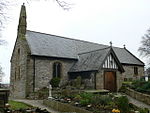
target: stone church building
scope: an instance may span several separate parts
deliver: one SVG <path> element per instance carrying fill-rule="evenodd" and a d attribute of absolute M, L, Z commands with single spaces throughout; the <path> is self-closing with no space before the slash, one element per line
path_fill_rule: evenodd
<path fill-rule="evenodd" d="M 18 98 L 25 98 L 34 92 L 44 87 L 48 86 L 50 80 L 54 77 L 60 77 L 61 81 L 60 82 L 60 86 L 66 84 L 70 81 L 75 79 L 79 76 L 81 76 L 83 85 L 85 89 L 107 89 L 111 91 L 117 91 L 121 87 L 123 80 L 128 80 L 140 78 L 144 73 L 144 63 L 141 61 L 125 48 L 114 47 L 111 45 L 109 46 L 90 42 L 86 41 L 73 39 L 54 35 L 48 34 L 32 31 L 26 30 L 27 25 L 26 18 L 26 10 L 24 5 L 22 5 L 20 15 L 18 29 L 17 37 L 11 59 L 11 71 L 10 84 L 11 96 Z"/>

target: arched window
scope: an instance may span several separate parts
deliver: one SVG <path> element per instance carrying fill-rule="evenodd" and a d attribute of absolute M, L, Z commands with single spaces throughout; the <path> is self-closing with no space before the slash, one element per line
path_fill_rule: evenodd
<path fill-rule="evenodd" d="M 61 63 L 57 62 L 56 61 L 53 65 L 53 78 L 57 77 L 60 78 L 61 76 Z"/>

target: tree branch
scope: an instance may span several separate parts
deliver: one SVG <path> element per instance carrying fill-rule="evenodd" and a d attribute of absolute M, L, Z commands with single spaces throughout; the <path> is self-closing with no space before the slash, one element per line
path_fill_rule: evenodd
<path fill-rule="evenodd" d="M 60 7 L 61 7 L 65 10 L 68 10 L 72 8 L 70 6 L 73 4 L 70 4 L 64 1 L 58 0 L 56 0 L 56 1 Z"/>
<path fill-rule="evenodd" d="M 139 47 L 138 51 L 140 52 L 140 55 L 143 55 L 145 57 L 149 57 L 150 55 L 150 28 L 147 32 L 147 34 L 145 34 L 142 38 L 141 44 L 143 44 Z"/>

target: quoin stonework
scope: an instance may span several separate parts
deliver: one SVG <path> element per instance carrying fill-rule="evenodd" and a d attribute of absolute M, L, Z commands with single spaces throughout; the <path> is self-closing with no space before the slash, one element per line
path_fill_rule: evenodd
<path fill-rule="evenodd" d="M 80 76 L 84 89 L 106 89 L 112 91 L 118 91 L 122 84 L 123 80 L 129 80 L 138 79 L 144 75 L 144 63 L 136 57 L 124 47 L 122 48 L 99 44 L 86 41 L 79 40 L 48 34 L 27 30 L 26 29 L 27 25 L 26 18 L 27 18 L 26 13 L 26 9 L 24 5 L 22 5 L 20 15 L 18 29 L 17 37 L 11 59 L 11 71 L 10 84 L 11 96 L 15 98 L 25 98 L 44 87 L 49 87 L 49 82 L 52 78 L 57 77 L 61 78 L 60 86 L 67 84 L 71 81 L 75 80 L 76 78 Z"/>

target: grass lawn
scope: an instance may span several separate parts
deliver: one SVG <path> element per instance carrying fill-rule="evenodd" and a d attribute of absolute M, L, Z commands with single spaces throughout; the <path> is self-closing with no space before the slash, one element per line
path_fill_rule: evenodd
<path fill-rule="evenodd" d="M 11 109 L 15 110 L 20 109 L 25 109 L 33 107 L 32 106 L 24 103 L 11 100 L 9 100 L 9 104 L 11 105 Z"/>

